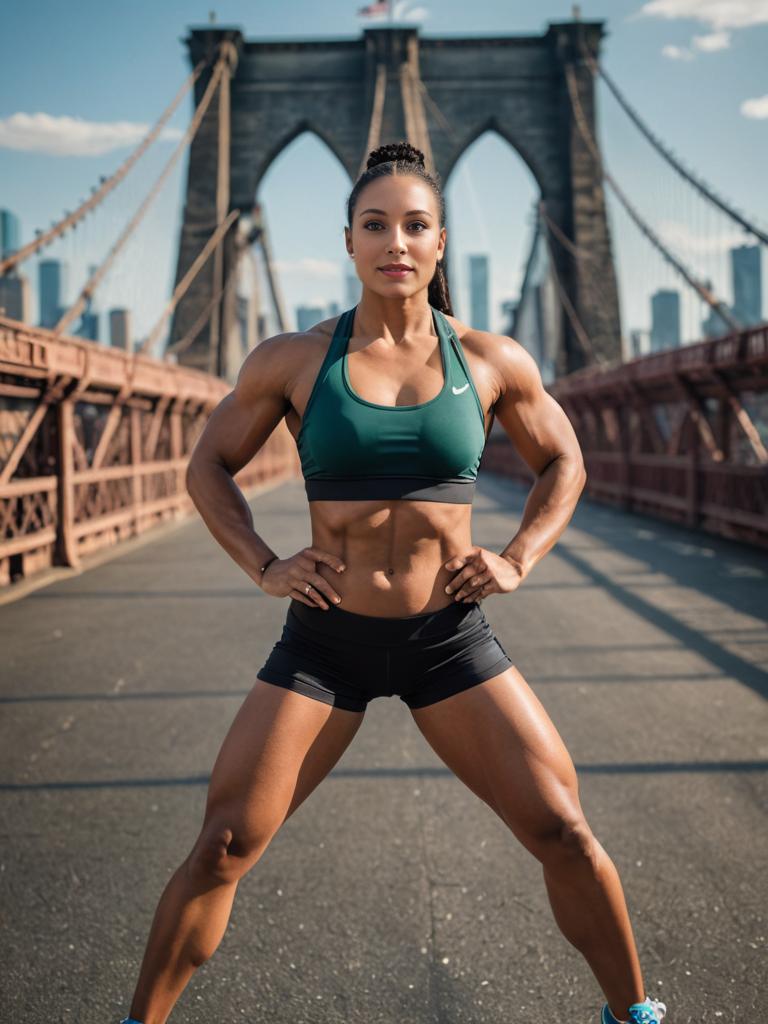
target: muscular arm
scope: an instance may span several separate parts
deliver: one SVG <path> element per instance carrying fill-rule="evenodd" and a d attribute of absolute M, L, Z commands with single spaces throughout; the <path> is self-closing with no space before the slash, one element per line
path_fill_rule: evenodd
<path fill-rule="evenodd" d="M 500 396 L 494 407 L 495 414 L 520 455 L 536 476 L 526 502 L 520 526 L 515 536 L 500 555 L 515 564 L 523 577 L 527 576 L 533 566 L 552 548 L 570 520 L 587 478 L 581 450 L 571 424 L 563 409 L 544 388 L 536 362 L 520 343 L 504 336 L 496 336 L 497 344 L 494 348 L 494 363 L 499 376 Z"/>
<path fill-rule="evenodd" d="M 265 340 L 247 356 L 241 368 L 233 391 L 224 397 L 212 413 L 192 452 L 186 473 L 187 490 L 213 536 L 245 572 L 257 583 L 261 582 L 260 566 L 275 554 L 253 529 L 253 519 L 248 503 L 233 477 L 259 450 L 284 416 L 287 408 L 287 385 L 291 372 L 290 346 L 293 335 L 283 334 Z"/>

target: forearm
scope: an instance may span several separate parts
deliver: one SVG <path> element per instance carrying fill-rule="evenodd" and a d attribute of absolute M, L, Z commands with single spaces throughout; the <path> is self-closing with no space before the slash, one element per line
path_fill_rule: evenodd
<path fill-rule="evenodd" d="M 232 476 L 222 464 L 203 460 L 193 461 L 189 465 L 186 476 L 187 490 L 205 523 L 216 540 L 240 567 L 257 583 L 261 583 L 261 566 L 276 553 L 254 531 L 251 510 L 242 492 L 235 482 Z"/>
<path fill-rule="evenodd" d="M 519 529 L 512 540 L 500 554 L 517 566 L 523 577 L 527 576 L 533 567 L 555 544 L 569 523 L 586 480 L 586 475 L 581 460 L 564 455 L 554 459 L 536 479 L 527 498 Z"/>

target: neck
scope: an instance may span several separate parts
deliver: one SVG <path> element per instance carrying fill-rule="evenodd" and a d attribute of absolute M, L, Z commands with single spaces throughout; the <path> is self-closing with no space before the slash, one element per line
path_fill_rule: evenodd
<path fill-rule="evenodd" d="M 357 306 L 354 321 L 354 334 L 369 340 L 382 338 L 396 344 L 421 336 L 434 334 L 432 310 L 425 291 L 409 297 L 384 297 L 363 288 L 363 294 Z"/>

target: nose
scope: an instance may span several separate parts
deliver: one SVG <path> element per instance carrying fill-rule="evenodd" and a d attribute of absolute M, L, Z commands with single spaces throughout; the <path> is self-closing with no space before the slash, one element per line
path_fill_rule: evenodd
<path fill-rule="evenodd" d="M 400 238 L 400 228 L 395 228 L 394 239 L 388 247 L 388 252 L 394 252 L 403 253 L 406 251 L 405 247 Z"/>

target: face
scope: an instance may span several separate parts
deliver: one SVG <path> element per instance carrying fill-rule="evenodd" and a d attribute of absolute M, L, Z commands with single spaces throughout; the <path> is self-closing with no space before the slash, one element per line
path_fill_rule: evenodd
<path fill-rule="evenodd" d="M 440 228 L 438 199 L 429 185 L 412 175 L 393 175 L 374 180 L 359 193 L 350 232 L 345 226 L 347 253 L 354 254 L 357 273 L 364 285 L 381 295 L 409 296 L 428 287 L 434 275 L 437 261 L 443 257 L 447 230 Z M 387 273 L 380 268 L 399 263 L 413 268 L 403 273 Z"/>

